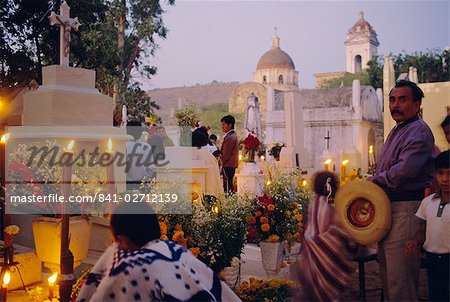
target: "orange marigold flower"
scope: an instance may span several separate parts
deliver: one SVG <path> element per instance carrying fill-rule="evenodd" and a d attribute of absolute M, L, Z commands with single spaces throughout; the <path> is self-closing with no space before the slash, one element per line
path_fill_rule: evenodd
<path fill-rule="evenodd" d="M 271 204 L 270 205 L 269 204 L 267 208 L 268 210 L 269 211 L 274 211 L 275 209 L 275 205 Z"/>
<path fill-rule="evenodd" d="M 159 238 L 162 240 L 168 240 L 170 239 L 166 236 L 168 235 L 163 235 Z"/>
<path fill-rule="evenodd" d="M 280 239 L 281 238 L 277 235 L 271 235 L 270 237 L 269 235 L 268 241 L 271 242 L 278 242 Z"/>
<path fill-rule="evenodd" d="M 256 222 L 256 218 L 252 216 L 247 216 L 246 219 L 247 224 L 252 225 L 254 225 Z"/>
<path fill-rule="evenodd" d="M 167 226 L 164 222 L 160 221 L 159 220 L 159 224 L 161 232 L 162 235 L 166 235 L 167 233 Z"/>
<path fill-rule="evenodd" d="M 295 215 L 296 220 L 299 221 L 303 221 L 303 214 L 299 214 Z"/>
<path fill-rule="evenodd" d="M 286 211 L 285 215 L 288 217 L 292 216 L 291 215 L 291 211 Z"/>
<path fill-rule="evenodd" d="M 182 226 L 180 224 L 176 224 L 175 227 L 175 231 L 182 231 Z"/>
<path fill-rule="evenodd" d="M 260 211 L 256 211 L 255 216 L 258 217 L 262 215 L 262 212 Z"/>
<path fill-rule="evenodd" d="M 270 229 L 270 225 L 266 223 L 265 223 L 261 225 L 261 230 L 265 232 L 268 232 Z"/>
<path fill-rule="evenodd" d="M 189 251 L 196 257 L 198 257 L 199 251 L 200 253 L 200 248 L 196 247 L 197 248 L 189 248 Z"/>
<path fill-rule="evenodd" d="M 173 236 L 172 239 L 173 241 L 177 242 L 183 239 L 184 239 L 184 232 L 182 231 L 176 231 Z"/>
<path fill-rule="evenodd" d="M 263 216 L 261 218 L 260 216 L 260 221 L 262 224 L 266 224 L 270 221 L 269 220 L 267 217 Z"/>
<path fill-rule="evenodd" d="M 293 237 L 297 239 L 300 237 L 300 233 L 299 232 L 295 232 L 297 233 L 294 233 Z"/>
<path fill-rule="evenodd" d="M 199 198 L 199 194 L 197 192 L 193 191 L 192 194 L 192 201 L 194 201 L 198 199 Z"/>

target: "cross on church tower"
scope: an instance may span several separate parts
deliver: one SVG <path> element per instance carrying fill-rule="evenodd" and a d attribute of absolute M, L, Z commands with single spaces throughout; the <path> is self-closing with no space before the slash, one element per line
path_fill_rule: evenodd
<path fill-rule="evenodd" d="M 327 140 L 327 150 L 329 150 L 331 137 L 330 136 L 329 131 L 327 131 L 327 136 L 323 138 L 326 140 Z"/>
<path fill-rule="evenodd" d="M 60 26 L 60 66 L 69 66 L 69 49 L 71 37 L 71 30 L 77 31 L 80 24 L 77 17 L 73 19 L 70 16 L 70 8 L 65 0 L 60 7 L 60 15 L 58 15 L 54 12 L 51 12 L 51 15 L 49 17 L 51 25 Z"/>

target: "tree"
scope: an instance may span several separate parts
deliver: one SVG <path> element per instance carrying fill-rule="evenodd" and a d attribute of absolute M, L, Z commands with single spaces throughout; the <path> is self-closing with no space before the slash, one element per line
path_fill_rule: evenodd
<path fill-rule="evenodd" d="M 219 136 L 222 134 L 221 122 L 220 121 L 223 116 L 230 114 L 227 103 L 216 103 L 214 104 L 204 105 L 199 108 L 199 119 L 205 126 L 209 126 L 211 128 L 210 133 Z M 244 113 L 233 113 L 232 115 L 235 117 L 236 121 L 235 129 L 238 134 L 242 131 L 243 127 Z"/>
<path fill-rule="evenodd" d="M 450 62 L 450 51 L 448 50 L 440 51 L 442 50 L 429 50 L 426 52 L 415 52 L 411 54 L 408 54 L 404 52 L 393 56 L 393 60 L 395 72 L 395 78 L 397 79 L 400 74 L 409 72 L 409 67 L 417 68 L 419 84 L 420 83 L 441 82 L 450 80 L 450 70 L 449 66 Z M 369 67 L 368 72 L 371 85 L 376 88 L 382 88 L 383 82 L 383 68 L 384 60 L 376 55 L 373 59 L 368 62 Z"/>
<path fill-rule="evenodd" d="M 73 66 L 95 69 L 97 74 L 96 81 L 97 88 L 103 93 L 113 97 L 116 114 L 126 101 L 126 94 L 136 95 L 137 90 L 136 81 L 132 79 L 133 75 L 149 78 L 156 73 L 156 67 L 148 64 L 146 59 L 154 55 L 158 47 L 154 40 L 156 36 L 166 38 L 167 32 L 162 17 L 164 12 L 159 1 L 149 0 L 85 0 L 81 1 L 67 0 L 70 7 L 72 16 L 78 16 L 81 24 L 78 32 L 72 32 L 71 59 Z M 41 84 L 41 67 L 47 65 L 54 64 L 59 61 L 59 52 L 58 43 L 59 31 L 56 27 L 50 26 L 47 18 L 51 10 L 58 11 L 59 1 L 43 0 L 39 1 L 25 0 L 3 0 L 1 8 L 0 39 L 1 54 L 0 59 L 0 88 L 11 88 L 18 82 L 32 78 L 37 79 Z M 166 0 L 169 5 L 173 4 L 175 0 Z"/>

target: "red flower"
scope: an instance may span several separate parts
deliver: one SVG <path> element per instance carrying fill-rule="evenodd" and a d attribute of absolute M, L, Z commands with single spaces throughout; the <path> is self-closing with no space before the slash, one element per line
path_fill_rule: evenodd
<path fill-rule="evenodd" d="M 243 144 L 245 148 L 249 149 L 253 149 L 255 150 L 259 148 L 260 144 L 261 144 L 259 140 L 253 133 L 249 133 L 247 137 L 244 139 Z"/>
<path fill-rule="evenodd" d="M 266 195 L 262 195 L 257 198 L 261 205 L 265 208 L 267 208 L 268 205 L 273 204 L 273 199 L 270 197 Z"/>
<path fill-rule="evenodd" d="M 258 236 L 258 231 L 256 227 L 254 226 L 249 226 L 247 229 L 247 234 L 250 239 L 256 239 Z"/>

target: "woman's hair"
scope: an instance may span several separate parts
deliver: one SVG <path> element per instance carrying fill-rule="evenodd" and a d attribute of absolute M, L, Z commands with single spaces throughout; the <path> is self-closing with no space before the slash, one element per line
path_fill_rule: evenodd
<path fill-rule="evenodd" d="M 327 171 L 320 171 L 322 172 L 318 172 L 313 176 L 314 192 L 318 195 L 322 195 L 326 196 L 330 193 L 327 187 L 327 181 L 330 177 L 329 185 L 331 186 L 332 193 L 331 191 L 331 197 L 334 197 L 339 186 L 338 180 L 335 174 L 331 172 Z"/>
<path fill-rule="evenodd" d="M 122 204 L 117 207 L 111 217 L 110 223 L 114 236 L 116 237 L 120 235 L 125 236 L 139 247 L 141 247 L 150 241 L 161 238 L 161 232 L 157 216 L 151 207 L 144 203 L 135 203 L 131 204 L 125 203 L 127 204 Z M 138 214 L 132 214 L 134 213 L 140 213 Z"/>

